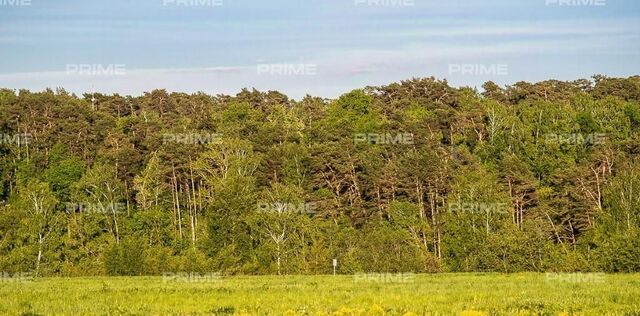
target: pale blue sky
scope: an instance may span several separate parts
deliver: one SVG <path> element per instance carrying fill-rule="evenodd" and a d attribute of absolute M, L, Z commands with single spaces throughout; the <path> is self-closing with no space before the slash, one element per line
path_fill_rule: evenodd
<path fill-rule="evenodd" d="M 506 85 L 521 80 L 534 81 L 554 78 L 566 80 L 589 77 L 597 73 L 615 76 L 640 75 L 640 0 L 593 0 L 605 5 L 585 6 L 590 0 L 573 0 L 577 5 L 559 5 L 550 0 L 407 0 L 410 6 L 400 6 L 397 0 L 386 6 L 352 0 L 223 0 L 222 6 L 178 6 L 158 0 L 31 0 L 31 5 L 16 6 L 14 1 L 0 0 L 0 85 L 0 87 L 40 89 L 61 87 L 76 93 L 95 91 L 136 95 L 155 88 L 165 88 L 172 91 L 236 94 L 243 87 L 279 90 L 296 98 L 309 94 L 332 98 L 350 90 L 368 85 L 380 85 L 414 77 L 434 76 L 447 79 L 454 85 L 478 86 L 487 79 Z M 69 75 L 66 67 L 79 64 L 125 65 L 126 75 Z M 301 75 L 258 74 L 258 64 L 314 65 L 315 72 Z M 471 74 L 449 73 L 450 64 L 508 65 L 508 74 Z"/>

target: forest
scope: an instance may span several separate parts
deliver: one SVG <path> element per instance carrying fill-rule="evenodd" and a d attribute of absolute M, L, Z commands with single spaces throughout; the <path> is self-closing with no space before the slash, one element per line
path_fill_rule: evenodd
<path fill-rule="evenodd" d="M 619 79 L 595 74 L 590 80 L 521 82 L 502 87 L 488 80 L 481 88 L 450 86 L 445 79 L 421 78 L 354 90 L 332 100 L 309 96 L 296 101 L 277 91 L 241 90 L 236 96 L 180 93 L 154 90 L 137 97 L 89 93 L 79 96 L 61 89 L 38 91 L 0 89 L 0 271 L 12 274 L 27 272 L 42 276 L 160 275 L 177 271 L 215 272 L 227 275 L 300 274 L 333 274 L 332 260 L 337 258 L 337 273 L 386 272 L 390 273 L 485 272 L 640 272 L 640 76 Z"/>

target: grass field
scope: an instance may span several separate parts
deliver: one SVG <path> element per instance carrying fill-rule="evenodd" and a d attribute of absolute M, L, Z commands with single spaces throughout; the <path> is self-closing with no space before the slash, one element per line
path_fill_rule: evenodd
<path fill-rule="evenodd" d="M 627 275 L 552 275 L 524 273 L 520 274 L 468 274 L 398 275 L 317 276 L 252 276 L 212 278 L 160 277 L 111 277 L 34 279 L 0 283 L 0 314 L 5 315 L 640 315 L 640 274 Z"/>

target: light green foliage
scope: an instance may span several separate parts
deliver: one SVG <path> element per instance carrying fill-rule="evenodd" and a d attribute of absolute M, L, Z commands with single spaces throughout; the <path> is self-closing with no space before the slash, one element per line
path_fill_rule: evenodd
<path fill-rule="evenodd" d="M 593 80 L 520 82 L 502 88 L 488 81 L 481 92 L 468 87 L 456 88 L 437 78 L 416 78 L 382 86 L 353 90 L 332 101 L 309 96 L 297 102 L 276 91 L 241 90 L 236 96 L 174 93 L 156 89 L 139 97 L 96 94 L 77 97 L 62 90 L 37 92 L 0 90 L 0 134 L 28 133 L 33 140 L 27 144 L 0 143 L 0 272 L 38 271 L 39 276 L 157 275 L 168 270 L 220 271 L 226 274 L 331 274 L 331 260 L 338 259 L 342 272 L 464 272 L 577 271 L 640 272 L 639 233 L 640 77 L 614 78 L 595 76 Z M 370 142 L 370 137 L 411 135 L 408 141 Z M 67 205 L 89 205 L 89 211 Z"/>

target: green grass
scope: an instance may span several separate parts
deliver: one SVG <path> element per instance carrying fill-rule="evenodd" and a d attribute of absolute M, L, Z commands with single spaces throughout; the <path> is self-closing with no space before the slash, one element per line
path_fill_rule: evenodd
<path fill-rule="evenodd" d="M 640 315 L 640 274 L 607 275 L 598 280 L 588 279 L 577 282 L 548 279 L 544 274 L 522 273 L 518 274 L 447 274 L 417 275 L 403 283 L 364 281 L 353 276 L 253 276 L 225 277 L 220 280 L 203 283 L 167 281 L 161 277 L 102 277 L 80 278 L 47 278 L 24 282 L 0 282 L 0 314 L 5 315 L 243 315 L 470 315 Z"/>

